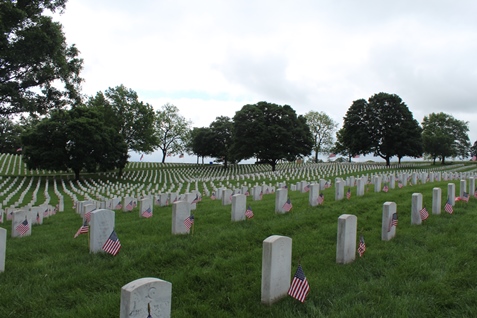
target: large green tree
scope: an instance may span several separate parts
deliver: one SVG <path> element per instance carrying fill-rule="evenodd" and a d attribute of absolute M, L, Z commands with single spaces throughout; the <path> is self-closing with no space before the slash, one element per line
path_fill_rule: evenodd
<path fill-rule="evenodd" d="M 50 12 L 61 11 L 65 8 L 66 0 L 11 1 L 5 0 L 0 2 L 0 116 L 26 112 L 33 114 L 45 114 L 49 109 L 62 107 L 67 104 L 76 104 L 80 102 L 80 85 L 82 81 L 79 75 L 82 68 L 83 61 L 78 57 L 79 51 L 74 45 L 68 46 L 61 24 L 53 21 Z"/>
<path fill-rule="evenodd" d="M 163 156 L 162 163 L 164 163 L 167 155 L 182 153 L 187 149 L 187 142 L 191 124 L 191 122 L 181 115 L 179 113 L 179 109 L 173 105 L 168 103 L 163 105 L 160 110 L 156 111 L 155 122 L 155 136 L 158 141 L 158 148 L 161 149 Z"/>
<path fill-rule="evenodd" d="M 443 165 L 445 162 L 445 158 L 451 156 L 460 156 L 462 159 L 468 157 L 470 149 L 470 140 L 468 136 L 469 127 L 467 122 L 459 120 L 448 114 L 440 112 L 442 113 L 432 113 L 427 116 L 425 116 L 422 123 L 423 129 L 422 135 L 424 152 L 432 158 L 435 164 L 436 159 L 440 158 Z"/>
<path fill-rule="evenodd" d="M 155 135 L 154 122 L 154 109 L 150 104 L 139 101 L 139 97 L 135 91 L 127 88 L 122 84 L 114 88 L 109 88 L 103 93 L 99 92 L 93 97 L 89 98 L 88 105 L 91 107 L 100 107 L 109 125 L 115 127 L 123 137 L 130 150 L 137 152 L 143 152 L 150 153 L 157 147 L 158 141 Z"/>
<path fill-rule="evenodd" d="M 314 163 L 318 162 L 318 153 L 325 151 L 329 151 L 333 144 L 333 136 L 336 129 L 338 125 L 333 119 L 323 112 L 310 111 L 304 115 L 304 116 L 312 134 L 314 142 L 313 146 L 314 156 Z"/>
<path fill-rule="evenodd" d="M 233 121 L 229 117 L 225 116 L 218 116 L 210 125 L 210 132 L 211 134 L 209 139 L 210 143 L 210 148 L 211 152 L 209 155 L 216 158 L 218 162 L 223 162 L 224 169 L 227 169 L 228 163 L 233 157 L 231 150 L 232 150 L 233 137 L 232 139 L 233 129 Z"/>
<path fill-rule="evenodd" d="M 186 145 L 186 151 L 193 154 L 197 155 L 197 163 L 199 163 L 199 157 L 202 157 L 202 165 L 204 162 L 204 157 L 211 155 L 212 151 L 212 141 L 213 135 L 209 127 L 195 127 L 190 131 L 188 141 Z"/>
<path fill-rule="evenodd" d="M 369 153 L 382 158 L 386 161 L 386 165 L 390 165 L 390 159 L 394 156 L 401 158 L 405 156 L 419 157 L 422 150 L 421 128 L 406 105 L 398 95 L 385 93 L 379 93 L 370 97 L 368 101 L 361 99 L 354 101 L 348 110 L 344 118 L 343 130 L 340 137 L 341 147 L 354 154 L 361 154 L 365 155 Z"/>
<path fill-rule="evenodd" d="M 20 152 L 21 146 L 21 138 L 20 136 L 24 129 L 19 123 L 16 123 L 8 118 L 4 117 L 0 117 L 0 153 L 16 153 Z"/>
<path fill-rule="evenodd" d="M 310 155 L 313 144 L 313 137 L 303 115 L 297 116 L 295 111 L 290 106 L 286 105 L 282 106 L 262 101 L 256 104 L 250 104 L 243 106 L 241 110 L 237 111 L 233 119 L 234 123 L 233 142 L 233 152 L 235 160 L 240 160 L 252 158 L 257 158 L 260 162 L 270 164 L 274 172 L 279 160 L 285 159 L 291 161 L 296 159 L 297 157 Z"/>
<path fill-rule="evenodd" d="M 44 119 L 24 132 L 22 136 L 23 152 L 23 158 L 29 169 L 72 170 L 78 180 L 83 169 L 89 172 L 113 170 L 117 168 L 123 169 L 128 159 L 127 146 L 123 138 L 114 127 L 105 122 L 103 114 L 97 109 L 90 107 L 79 106 L 67 111 L 63 110 L 53 111 L 50 117 Z"/>

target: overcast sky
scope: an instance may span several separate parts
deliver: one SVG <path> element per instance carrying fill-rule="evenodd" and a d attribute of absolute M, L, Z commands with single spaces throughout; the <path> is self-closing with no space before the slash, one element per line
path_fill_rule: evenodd
<path fill-rule="evenodd" d="M 311 111 L 323 111 L 341 125 L 345 114 L 353 101 L 381 92 L 396 94 L 402 98 L 419 122 L 431 112 L 444 112 L 469 123 L 471 144 L 477 140 L 477 1 L 465 0 L 434 1 L 332 0 L 325 1 L 313 0 L 274 1 L 262 0 L 192 1 L 137 0 L 69 0 L 64 13 L 54 18 L 63 25 L 68 44 L 76 44 L 84 61 L 83 94 L 90 95 L 122 84 L 138 93 L 139 99 L 159 108 L 166 103 L 176 104 L 183 116 L 191 120 L 194 127 L 206 127 L 218 116 L 232 116 L 244 105 L 264 101 L 292 106 L 299 115 Z M 144 161 L 158 161 L 161 157 L 157 154 L 144 156 Z M 140 155 L 133 154 L 130 161 L 138 160 Z"/>

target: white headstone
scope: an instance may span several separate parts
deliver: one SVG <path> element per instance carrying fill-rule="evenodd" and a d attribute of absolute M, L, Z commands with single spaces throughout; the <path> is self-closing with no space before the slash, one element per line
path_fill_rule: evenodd
<path fill-rule="evenodd" d="M 309 202 L 310 206 L 317 206 L 318 204 L 317 200 L 319 195 L 320 187 L 318 183 L 313 183 L 308 187 L 310 187 L 309 194 Z"/>
<path fill-rule="evenodd" d="M 270 305 L 282 298 L 287 296 L 291 281 L 290 275 L 291 271 L 292 243 L 292 239 L 285 236 L 273 235 L 263 240 L 262 263 L 261 301 L 264 304 Z"/>
<path fill-rule="evenodd" d="M 139 201 L 139 217 L 142 218 L 148 218 L 152 217 L 153 213 L 153 205 L 152 200 L 148 197 L 145 198 L 140 200 Z"/>
<path fill-rule="evenodd" d="M 12 229 L 12 237 L 20 237 L 29 236 L 31 235 L 32 225 L 32 220 L 29 211 L 23 210 L 18 210 L 13 212 Z"/>
<path fill-rule="evenodd" d="M 412 196 L 411 218 L 411 224 L 420 225 L 422 222 L 420 212 L 422 208 L 422 194 L 420 193 L 413 193 Z"/>
<path fill-rule="evenodd" d="M 190 231 L 184 223 L 184 220 L 190 216 L 190 204 L 185 201 L 177 201 L 172 204 L 172 234 L 188 234 Z"/>
<path fill-rule="evenodd" d="M 110 236 L 115 226 L 115 212 L 111 210 L 105 209 L 99 209 L 91 212 L 91 216 L 89 232 L 90 238 L 90 253 L 103 252 L 102 248 L 104 244 Z"/>
<path fill-rule="evenodd" d="M 450 203 L 453 207 L 455 204 L 455 184 L 453 183 L 449 183 L 448 186 L 448 198 L 450 202 Z"/>
<path fill-rule="evenodd" d="M 355 260 L 356 254 L 357 225 L 357 216 L 348 214 L 342 214 L 338 219 L 337 245 L 336 252 L 336 262 L 342 264 L 350 263 Z"/>
<path fill-rule="evenodd" d="M 275 212 L 278 213 L 285 213 L 288 212 L 284 210 L 284 206 L 286 203 L 288 199 L 288 189 L 286 188 L 281 188 L 276 191 L 275 204 Z"/>
<path fill-rule="evenodd" d="M 396 228 L 398 220 L 397 215 L 396 206 L 396 202 L 386 202 L 383 204 L 382 221 L 382 240 L 387 241 L 391 240 L 396 234 Z"/>
<path fill-rule="evenodd" d="M 437 187 L 436 187 L 434 188 L 433 189 L 432 210 L 432 214 L 441 214 L 441 210 L 442 194 L 441 188 Z"/>
<path fill-rule="evenodd" d="M 6 238 L 7 232 L 7 230 L 3 228 L 0 228 L 0 272 L 4 272 L 5 268 L 6 247 L 6 242 L 7 236 Z"/>
<path fill-rule="evenodd" d="M 120 318 L 143 318 L 147 317 L 168 318 L 171 316 L 171 307 L 172 287 L 171 283 L 160 279 L 147 277 L 135 280 L 123 286 L 121 290 Z"/>
<path fill-rule="evenodd" d="M 231 219 L 233 221 L 240 221 L 245 220 L 246 202 L 247 197 L 243 194 L 237 194 L 232 197 Z"/>

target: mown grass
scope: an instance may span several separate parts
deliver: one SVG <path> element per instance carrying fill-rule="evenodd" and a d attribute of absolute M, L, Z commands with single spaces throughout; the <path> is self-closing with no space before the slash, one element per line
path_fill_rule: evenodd
<path fill-rule="evenodd" d="M 254 219 L 242 222 L 230 222 L 230 207 L 206 198 L 196 207 L 194 235 L 171 236 L 171 207 L 155 208 L 153 219 L 140 219 L 136 210 L 131 213 L 116 212 L 116 230 L 123 247 L 117 256 L 89 253 L 87 235 L 72 239 L 81 224 L 81 218 L 71 210 L 71 202 L 65 201 L 66 211 L 44 220 L 44 225 L 34 226 L 31 237 L 7 238 L 6 269 L 0 276 L 1 317 L 119 317 L 120 288 L 131 281 L 143 277 L 157 277 L 172 283 L 172 317 L 468 317 L 477 316 L 477 262 L 477 244 L 474 236 L 477 231 L 476 201 L 473 197 L 467 205 L 458 201 L 454 214 L 433 215 L 420 226 L 411 226 L 411 196 L 415 191 L 424 194 L 423 204 L 431 211 L 432 187 L 441 186 L 445 199 L 448 181 L 392 190 L 388 193 L 366 193 L 364 197 L 356 197 L 354 187 L 352 199 L 335 202 L 333 189 L 325 189 L 325 205 L 310 208 L 307 194 L 289 192 L 293 205 L 292 212 L 282 215 L 274 213 L 274 195 L 266 195 L 262 201 L 249 201 L 255 215 Z M 289 236 L 293 239 L 292 272 L 300 261 L 312 289 L 304 304 L 288 297 L 271 306 L 260 304 L 262 241 L 273 234 Z M 364 256 L 347 265 L 336 264 L 337 218 L 344 213 L 358 215 L 358 234 L 363 234 L 368 248 Z M 387 242 L 381 241 L 381 224 L 382 204 L 387 201 L 397 202 L 399 221 L 396 238 Z M 12 231 L 10 221 L 0 226 Z M 458 193 L 459 181 L 454 181 Z"/>

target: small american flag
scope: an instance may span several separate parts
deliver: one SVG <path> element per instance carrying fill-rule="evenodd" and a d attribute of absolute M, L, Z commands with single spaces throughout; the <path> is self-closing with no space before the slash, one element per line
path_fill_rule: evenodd
<path fill-rule="evenodd" d="M 470 201 L 469 200 L 469 193 L 468 193 L 464 191 L 463 193 L 462 200 L 466 202 Z"/>
<path fill-rule="evenodd" d="M 386 185 L 384 185 L 383 190 L 383 192 L 387 193 L 389 190 L 388 186 Z"/>
<path fill-rule="evenodd" d="M 215 192 L 212 192 L 212 194 L 210 198 L 211 200 L 215 200 L 216 198 Z"/>
<path fill-rule="evenodd" d="M 130 201 L 126 206 L 126 210 L 130 210 L 129 211 L 133 209 L 134 205 L 133 206 L 133 201 Z"/>
<path fill-rule="evenodd" d="M 74 236 L 74 238 L 77 238 L 80 234 L 84 234 L 89 232 L 89 227 L 87 221 L 85 220 L 83 224 L 78 230 Z"/>
<path fill-rule="evenodd" d="M 454 213 L 453 212 L 453 208 L 451 202 L 450 204 L 450 200 L 449 197 L 445 205 L 444 210 L 450 214 Z"/>
<path fill-rule="evenodd" d="M 85 214 L 84 216 L 88 223 L 90 222 L 91 218 L 91 213 L 92 211 L 86 213 Z"/>
<path fill-rule="evenodd" d="M 394 213 L 389 224 L 388 231 L 389 233 L 394 225 L 396 228 L 398 224 L 398 217 L 397 213 Z"/>
<path fill-rule="evenodd" d="M 16 231 L 22 236 L 30 230 L 29 224 L 27 219 L 25 217 L 25 220 L 16 227 Z"/>
<path fill-rule="evenodd" d="M 104 244 L 102 248 L 104 251 L 114 256 L 117 255 L 121 247 L 121 244 L 118 237 L 114 230 L 113 230 L 111 234 Z"/>
<path fill-rule="evenodd" d="M 153 214 L 152 215 L 152 211 L 151 207 L 148 207 L 144 212 L 143 210 L 142 217 L 147 218 L 151 218 Z"/>
<path fill-rule="evenodd" d="M 260 200 L 262 200 L 263 196 L 263 189 L 260 193 Z"/>
<path fill-rule="evenodd" d="M 290 287 L 287 294 L 303 303 L 305 300 L 310 288 L 305 275 L 301 266 L 300 264 L 294 276 Z"/>
<path fill-rule="evenodd" d="M 7 220 L 12 220 L 13 216 L 13 211 L 9 212 L 7 214 Z"/>
<path fill-rule="evenodd" d="M 249 219 L 254 217 L 254 214 L 250 206 L 248 206 L 247 210 L 245 212 L 245 216 Z"/>
<path fill-rule="evenodd" d="M 308 184 L 304 187 L 304 191 L 307 192 L 309 192 L 310 188 L 310 185 Z"/>
<path fill-rule="evenodd" d="M 190 229 L 194 223 L 194 217 L 195 216 L 191 215 L 184 220 L 184 224 L 187 228 L 189 231 Z"/>
<path fill-rule="evenodd" d="M 402 182 L 398 182 L 398 187 L 401 188 L 403 187 L 403 183 Z"/>
<path fill-rule="evenodd" d="M 44 217 L 49 217 L 49 213 L 48 208 L 44 211 L 44 214 L 43 212 Z"/>
<path fill-rule="evenodd" d="M 292 208 L 292 204 L 289 198 L 288 198 L 286 202 L 283 206 L 284 207 L 282 207 L 285 212 L 289 212 Z"/>
<path fill-rule="evenodd" d="M 366 249 L 365 240 L 364 242 L 364 238 L 361 234 L 360 239 L 358 250 L 358 253 L 361 258 L 364 253 Z"/>
<path fill-rule="evenodd" d="M 115 208 L 116 209 L 122 209 L 122 204 L 120 203 L 118 203 Z"/>
<path fill-rule="evenodd" d="M 350 188 L 349 188 L 346 194 L 347 199 L 349 200 L 351 197 L 351 192 Z"/>
<path fill-rule="evenodd" d="M 324 197 L 323 193 L 320 193 L 317 200 L 318 204 L 320 205 L 324 203 Z"/>
<path fill-rule="evenodd" d="M 41 221 L 40 216 L 39 212 L 37 212 L 36 221 L 38 223 L 40 223 L 40 219 Z"/>
<path fill-rule="evenodd" d="M 425 207 L 423 208 L 419 211 L 421 219 L 422 220 L 426 220 L 429 216 L 429 214 L 426 208 Z"/>
<path fill-rule="evenodd" d="M 194 204 L 200 201 L 198 196 L 197 193 L 195 199 L 190 203 L 193 204 Z"/>

